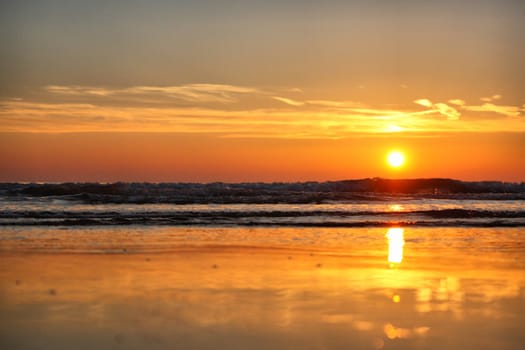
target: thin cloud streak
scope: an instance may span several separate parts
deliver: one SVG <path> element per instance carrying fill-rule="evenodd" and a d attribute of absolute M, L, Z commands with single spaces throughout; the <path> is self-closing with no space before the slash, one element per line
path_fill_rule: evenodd
<path fill-rule="evenodd" d="M 479 112 L 491 112 L 503 115 L 509 117 L 518 117 L 522 114 L 520 112 L 524 110 L 519 108 L 520 107 L 505 105 L 497 105 L 490 103 L 485 103 L 481 105 L 463 106 L 463 109 L 470 111 Z"/>
<path fill-rule="evenodd" d="M 448 100 L 456 108 L 441 102 L 434 103 L 425 97 L 412 102 L 425 109 L 401 108 L 397 109 L 368 106 L 354 101 L 319 100 L 306 98 L 302 101 L 282 96 L 276 91 L 229 85 L 205 84 L 157 87 L 141 86 L 116 89 L 96 87 L 62 86 L 46 86 L 44 92 L 53 96 L 60 102 L 50 103 L 12 99 L 0 102 L 0 132 L 157 132 L 216 133 L 229 137 L 317 138 L 334 139 L 348 137 L 358 134 L 371 134 L 448 132 L 525 131 L 525 118 L 515 118 L 520 115 L 522 108 L 486 103 L 480 106 L 471 106 L 458 99 Z M 467 113 L 495 113 L 495 118 L 485 118 L 481 121 L 462 120 L 460 111 Z M 167 98 L 168 102 L 152 106 L 140 102 L 146 97 L 162 100 Z M 122 97 L 118 104 L 110 98 L 115 96 Z M 256 105 L 250 103 L 254 98 L 258 101 Z M 130 103 L 121 106 L 128 98 Z M 502 124 L 502 116 L 508 119 Z M 179 103 L 181 99 L 189 103 Z"/>
<path fill-rule="evenodd" d="M 494 94 L 494 95 L 488 97 L 484 97 L 480 98 L 481 101 L 486 102 L 490 102 L 501 99 L 502 97 L 502 96 L 498 94 Z"/>
<path fill-rule="evenodd" d="M 131 132 L 136 131 L 159 132 L 181 132 L 224 133 L 233 138 L 236 134 L 255 137 L 264 136 L 303 138 L 337 138 L 348 137 L 355 133 L 380 133 L 403 130 L 411 132 L 452 131 L 510 131 L 525 130 L 524 122 L 510 124 L 487 120 L 484 124 L 477 123 L 475 127 L 468 122 L 430 119 L 425 118 L 426 111 L 418 113 L 402 113 L 391 115 L 372 117 L 368 114 L 338 114 L 323 112 L 286 111 L 274 109 L 268 109 L 237 111 L 222 111 L 194 108 L 124 108 L 97 106 L 82 104 L 43 104 L 14 101 L 4 107 L 0 113 L 2 121 L 1 131 L 22 132 L 69 132 L 110 131 Z"/>
<path fill-rule="evenodd" d="M 276 100 L 292 106 L 302 106 L 306 103 L 302 102 L 296 101 L 288 98 L 276 96 L 271 97 Z"/>
<path fill-rule="evenodd" d="M 521 108 L 517 106 L 505 105 L 497 105 L 493 103 L 487 102 L 480 105 L 467 105 L 466 101 L 459 99 L 452 99 L 447 102 L 456 106 L 456 108 L 450 106 L 444 103 L 433 103 L 427 99 L 419 99 L 414 101 L 416 104 L 433 109 L 442 114 L 448 117 L 449 120 L 457 120 L 462 115 L 457 109 L 466 111 L 486 113 L 493 113 L 503 115 L 509 117 L 520 117 L 525 108 Z M 482 101 L 492 101 L 501 99 L 502 95 L 494 95 L 490 97 L 481 98 Z"/>
<path fill-rule="evenodd" d="M 416 104 L 429 108 L 434 111 L 442 115 L 447 117 L 448 120 L 458 120 L 461 114 L 455 108 L 448 105 L 444 103 L 432 103 L 430 100 L 426 99 L 419 99 L 414 101 Z"/>
<path fill-rule="evenodd" d="M 452 100 L 447 101 L 451 104 L 459 106 L 463 106 L 467 103 L 464 100 L 460 99 L 450 99 Z"/>
<path fill-rule="evenodd" d="M 218 84 L 187 84 L 189 85 L 171 86 L 138 86 L 118 89 L 94 87 L 72 86 L 46 86 L 45 89 L 48 93 L 73 96 L 96 96 L 100 97 L 119 96 L 127 96 L 131 97 L 138 96 L 155 96 L 166 98 L 176 98 L 194 102 L 208 102 L 233 103 L 238 100 L 236 95 L 241 94 L 248 94 L 261 93 L 257 89 L 230 85 Z"/>

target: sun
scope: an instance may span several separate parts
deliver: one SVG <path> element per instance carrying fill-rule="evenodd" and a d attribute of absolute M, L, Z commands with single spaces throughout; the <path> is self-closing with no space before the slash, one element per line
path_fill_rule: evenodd
<path fill-rule="evenodd" d="M 387 160 L 388 164 L 392 167 L 397 168 L 401 167 L 404 163 L 405 162 L 405 158 L 404 154 L 398 151 L 392 151 L 388 153 Z"/>

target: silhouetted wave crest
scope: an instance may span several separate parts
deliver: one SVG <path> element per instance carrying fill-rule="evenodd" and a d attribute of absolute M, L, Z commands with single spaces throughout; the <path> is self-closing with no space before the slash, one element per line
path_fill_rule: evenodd
<path fill-rule="evenodd" d="M 383 201 L 401 197 L 468 199 L 525 199 L 525 183 L 510 183 L 493 181 L 469 182 L 450 179 L 418 179 L 398 180 L 372 178 L 367 179 L 321 182 L 275 183 L 210 183 L 206 184 L 190 183 L 114 183 L 110 184 L 88 183 L 34 184 L 0 184 L 0 195 L 16 198 L 35 197 L 58 197 L 63 200 L 76 201 L 89 204 L 112 203 L 134 203 L 138 204 L 155 203 L 189 204 L 206 203 L 215 203 L 219 204 L 232 203 L 323 203 L 334 201 Z"/>
<path fill-rule="evenodd" d="M 137 183 L 93 184 L 87 183 L 41 184 L 0 184 L 0 226 L 29 226 L 42 225 L 65 226 L 119 225 L 163 225 L 186 226 L 190 225 L 221 226 L 307 226 L 332 227 L 395 226 L 525 226 L 525 184 L 494 182 L 465 182 L 447 179 L 396 180 L 375 179 L 329 182 L 283 183 L 200 184 L 174 183 L 159 184 Z"/>

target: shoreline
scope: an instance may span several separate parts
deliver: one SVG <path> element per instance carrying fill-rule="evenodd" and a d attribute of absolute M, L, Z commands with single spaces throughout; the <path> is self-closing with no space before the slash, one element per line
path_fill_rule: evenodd
<path fill-rule="evenodd" d="M 525 320 L 520 308 L 525 299 L 524 252 L 517 246 L 511 251 L 513 241 L 522 239 L 523 229 L 446 230 L 437 236 L 425 229 L 406 229 L 402 241 L 397 240 L 393 232 L 389 241 L 383 229 L 352 229 L 350 234 L 342 235 L 340 230 L 328 230 L 320 236 L 332 237 L 347 254 L 334 254 L 330 244 L 315 241 L 320 235 L 307 229 L 282 229 L 277 233 L 270 229 L 260 228 L 256 230 L 239 229 L 214 231 L 211 236 L 228 235 L 229 243 L 198 245 L 168 252 L 73 253 L 59 250 L 51 253 L 43 253 L 36 250 L 24 253 L 19 250 L 0 251 L 1 266 L 0 335 L 6 348 L 98 349 L 195 348 L 210 350 L 239 348 L 284 350 L 302 348 L 316 343 L 319 348 L 342 349 L 352 348 L 365 349 L 399 348 L 408 349 L 463 349 L 473 344 L 472 334 L 476 334 L 476 347 L 480 349 L 516 349 L 525 341 L 521 326 Z M 303 236 L 307 241 L 306 247 L 236 246 L 231 243 L 233 237 L 245 237 L 248 232 L 255 237 L 295 238 Z M 200 230 L 201 242 L 209 238 L 210 230 Z M 107 239 L 112 230 L 102 230 L 97 236 Z M 171 229 L 157 234 L 170 240 Z M 68 239 L 79 238 L 80 232 L 69 232 Z M 154 232 L 147 232 L 148 239 L 156 239 Z M 191 230 L 188 234 L 197 235 L 199 230 Z M 479 333 L 481 323 L 487 331 Z"/>

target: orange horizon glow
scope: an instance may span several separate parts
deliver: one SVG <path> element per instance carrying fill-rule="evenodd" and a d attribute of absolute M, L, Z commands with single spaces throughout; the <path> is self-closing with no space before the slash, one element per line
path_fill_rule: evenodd
<path fill-rule="evenodd" d="M 119 181 L 156 182 L 245 182 L 320 181 L 378 177 L 387 178 L 452 178 L 471 181 L 492 180 L 519 182 L 524 180 L 525 164 L 516 160 L 525 158 L 525 137 L 521 134 L 449 135 L 440 140 L 432 137 L 407 138 L 360 137 L 332 140 L 247 139 L 221 137 L 217 135 L 194 135 L 167 133 L 83 133 L 43 134 L 12 133 L 0 135 L 0 182 L 84 182 L 115 182 Z M 385 150 L 391 149 L 401 144 L 411 162 L 404 164 L 402 171 L 390 169 L 384 161 Z M 472 154 L 484 154 L 484 157 L 473 157 Z"/>
<path fill-rule="evenodd" d="M 450 99 L 445 103 L 422 98 L 394 107 L 381 104 L 322 98 L 314 93 L 219 84 L 188 84 L 177 86 L 138 86 L 126 88 L 114 88 L 71 86 L 47 86 L 40 90 L 45 103 L 34 101 L 30 98 L 0 101 L 0 136 L 0 181 L 178 181 L 201 182 L 228 181 L 317 181 L 372 177 L 395 178 L 442 177 L 469 180 L 525 181 L 525 165 L 517 160 L 525 158 L 525 119 L 520 117 L 520 107 L 501 103 L 501 95 L 488 96 L 480 105 L 460 99 Z M 387 150 L 400 152 L 388 156 L 387 166 L 382 161 Z"/>

